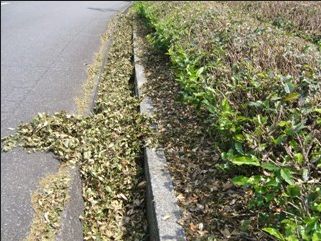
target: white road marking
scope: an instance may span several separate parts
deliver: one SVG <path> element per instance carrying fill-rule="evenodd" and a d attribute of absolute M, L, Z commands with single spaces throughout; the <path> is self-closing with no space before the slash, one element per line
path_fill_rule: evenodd
<path fill-rule="evenodd" d="M 6 5 L 10 3 L 7 2 L 1 2 L 1 5 Z"/>

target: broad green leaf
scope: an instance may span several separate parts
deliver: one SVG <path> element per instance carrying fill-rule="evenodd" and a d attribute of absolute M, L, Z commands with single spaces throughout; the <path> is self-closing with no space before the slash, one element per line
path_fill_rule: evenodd
<path fill-rule="evenodd" d="M 264 180 L 262 176 L 260 175 L 253 175 L 255 176 L 250 176 L 252 177 L 248 178 L 248 183 L 255 185 L 257 185 L 263 180 Z"/>
<path fill-rule="evenodd" d="M 270 228 L 263 228 L 262 230 L 277 238 L 282 241 L 286 241 L 286 239 L 284 237 L 277 229 L 269 227 Z"/>
<path fill-rule="evenodd" d="M 254 156 L 249 157 L 245 156 L 241 156 L 241 157 L 232 158 L 228 159 L 234 164 L 239 165 L 245 165 L 243 164 L 247 165 L 260 166 L 259 160 Z"/>
<path fill-rule="evenodd" d="M 225 111 L 230 111 L 231 109 L 230 105 L 228 103 L 228 99 L 224 99 L 222 102 L 221 107 L 222 105 L 222 110 Z"/>
<path fill-rule="evenodd" d="M 320 241 L 321 239 L 321 230 L 317 230 L 313 235 L 312 237 L 312 241 Z"/>
<path fill-rule="evenodd" d="M 280 168 L 274 164 L 270 162 L 266 162 L 268 163 L 263 163 L 261 166 L 265 169 L 269 170 L 270 171 L 278 171 Z"/>
<path fill-rule="evenodd" d="M 289 185 L 285 188 L 287 189 L 287 194 L 291 197 L 299 197 L 301 193 L 301 190 L 299 186 L 297 185 Z"/>
<path fill-rule="evenodd" d="M 262 144 L 261 144 L 257 147 L 258 151 L 262 151 L 265 150 L 268 145 L 269 144 L 264 143 Z"/>
<path fill-rule="evenodd" d="M 303 67 L 312 71 L 313 71 L 313 67 L 309 65 L 304 65 Z"/>
<path fill-rule="evenodd" d="M 281 173 L 280 171 L 281 176 L 288 184 L 293 185 L 294 183 L 293 176 L 292 178 L 291 171 L 288 169 L 285 168 L 281 169 Z"/>
<path fill-rule="evenodd" d="M 288 236 L 286 238 L 287 241 L 299 241 L 299 239 L 292 235 Z"/>
<path fill-rule="evenodd" d="M 241 121 L 245 121 L 249 120 L 249 118 L 244 116 L 238 116 L 237 115 L 236 120 Z"/>
<path fill-rule="evenodd" d="M 228 159 L 228 153 L 224 152 L 222 154 L 221 152 L 221 157 L 224 161 Z"/>
<path fill-rule="evenodd" d="M 233 138 L 238 141 L 243 142 L 245 141 L 245 138 L 242 134 L 238 134 L 233 137 Z"/>
<path fill-rule="evenodd" d="M 291 101 L 298 99 L 300 96 L 300 94 L 296 92 L 289 94 L 284 98 L 284 101 L 288 101 L 286 102 Z"/>
<path fill-rule="evenodd" d="M 197 77 L 198 77 L 203 73 L 204 69 L 204 67 L 200 67 L 202 68 L 198 69 L 196 73 Z"/>
<path fill-rule="evenodd" d="M 238 154 L 243 154 L 244 152 L 242 146 L 242 144 L 238 142 L 235 143 L 235 149 L 240 153 Z"/>
<path fill-rule="evenodd" d="M 301 153 L 297 153 L 293 155 L 295 161 L 299 163 L 301 166 L 303 159 L 303 155 Z"/>
<path fill-rule="evenodd" d="M 318 191 L 311 192 L 308 196 L 307 198 L 310 203 L 315 202 L 318 197 L 320 194 L 320 190 L 316 190 Z"/>
<path fill-rule="evenodd" d="M 111 191 L 112 193 L 112 190 L 110 186 L 106 185 L 105 188 L 106 192 L 110 193 Z"/>
<path fill-rule="evenodd" d="M 284 134 L 282 135 L 280 135 L 277 139 L 277 143 L 278 145 L 282 143 L 283 143 L 286 138 L 286 135 Z"/>
<path fill-rule="evenodd" d="M 289 143 L 293 149 L 297 152 L 299 152 L 299 147 L 298 142 L 297 144 L 294 140 L 290 140 L 292 141 L 289 141 Z"/>
<path fill-rule="evenodd" d="M 283 143 L 284 139 L 285 141 L 286 136 L 287 135 L 283 134 L 281 135 L 276 139 L 272 136 L 270 137 L 272 140 L 274 144 L 278 145 L 282 143 Z"/>
<path fill-rule="evenodd" d="M 287 94 L 289 94 L 293 91 L 296 86 L 297 85 L 292 84 L 294 83 L 289 82 L 285 83 L 284 88 L 284 89 Z"/>
<path fill-rule="evenodd" d="M 289 122 L 285 121 L 281 121 L 277 124 L 281 127 L 291 124 Z"/>
<path fill-rule="evenodd" d="M 237 185 L 241 186 L 246 184 L 248 180 L 248 178 L 243 176 L 236 176 L 238 177 L 234 177 L 232 180 L 232 182 L 236 185 Z"/>
<path fill-rule="evenodd" d="M 265 107 L 264 106 L 262 102 L 263 101 L 257 101 L 255 102 L 248 102 L 250 103 L 247 105 L 252 106 L 259 108 Z"/>
<path fill-rule="evenodd" d="M 272 179 L 268 179 L 267 183 L 266 181 L 266 186 L 269 187 L 277 187 L 279 185 L 279 181 L 278 178 L 270 178 Z"/>

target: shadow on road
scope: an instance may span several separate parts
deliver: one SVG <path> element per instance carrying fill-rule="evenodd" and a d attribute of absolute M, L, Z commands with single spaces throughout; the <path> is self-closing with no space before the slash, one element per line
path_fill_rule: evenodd
<path fill-rule="evenodd" d="M 118 12 L 118 10 L 106 8 L 96 8 L 88 7 L 88 9 L 93 10 L 99 11 L 102 12 Z"/>

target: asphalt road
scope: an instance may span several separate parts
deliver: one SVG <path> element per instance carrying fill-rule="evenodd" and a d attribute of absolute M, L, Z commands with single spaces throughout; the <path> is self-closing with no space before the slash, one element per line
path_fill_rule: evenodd
<path fill-rule="evenodd" d="M 87 77 L 85 63 L 93 63 L 94 53 L 98 52 L 100 45 L 100 36 L 106 29 L 107 24 L 111 17 L 128 6 L 129 2 L 94 1 L 68 2 L 61 1 L 53 2 L 36 2 L 2 1 L 1 6 L 1 138 L 14 132 L 8 128 L 15 128 L 19 123 L 29 121 L 40 112 L 54 113 L 63 110 L 72 113 L 76 113 L 76 106 L 74 102 L 74 98 L 81 95 L 81 88 Z M 1 240 L 20 240 L 27 235 L 33 215 L 33 209 L 31 205 L 31 194 L 37 188 L 40 179 L 49 173 L 58 171 L 59 163 L 49 154 L 40 153 L 28 154 L 19 148 L 10 152 L 1 154 Z"/>

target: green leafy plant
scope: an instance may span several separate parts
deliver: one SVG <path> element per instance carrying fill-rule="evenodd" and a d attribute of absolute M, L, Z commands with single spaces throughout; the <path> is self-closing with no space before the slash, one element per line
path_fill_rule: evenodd
<path fill-rule="evenodd" d="M 293 24 L 281 18 L 272 23 L 261 22 L 237 10 L 232 10 L 224 5 L 216 3 L 198 3 L 193 6 L 193 12 L 189 11 L 181 4 L 180 14 L 175 9 L 174 4 L 166 3 L 139 2 L 140 7 L 152 12 L 154 16 L 144 15 L 145 20 L 155 31 L 150 35 L 151 43 L 169 54 L 178 81 L 183 89 L 181 93 L 184 103 L 193 105 L 200 115 L 203 112 L 209 113 L 209 118 L 205 120 L 211 127 L 210 132 L 219 140 L 213 148 L 221 153 L 222 160 L 228 163 L 218 165 L 224 169 L 231 167 L 241 167 L 247 175 L 237 176 L 233 179 L 235 184 L 254 191 L 254 197 L 249 203 L 249 208 L 259 208 L 263 211 L 261 216 L 262 230 L 281 240 L 310 240 L 319 236 L 320 228 L 320 211 L 315 209 L 319 201 L 307 201 L 311 192 L 316 193 L 320 184 L 321 132 L 319 107 L 321 103 L 320 95 L 321 91 L 320 79 L 321 57 L 318 47 L 304 40 L 287 34 L 284 29 L 293 28 Z M 298 227 L 293 229 L 294 223 Z"/>

